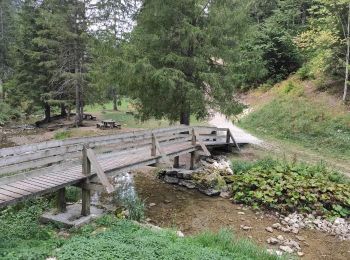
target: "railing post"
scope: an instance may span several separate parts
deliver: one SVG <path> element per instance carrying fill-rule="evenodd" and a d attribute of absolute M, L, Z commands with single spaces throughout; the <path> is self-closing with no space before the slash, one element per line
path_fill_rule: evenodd
<path fill-rule="evenodd" d="M 90 189 L 90 185 L 89 177 L 85 179 L 81 186 L 82 192 L 82 210 L 81 215 L 86 216 L 90 215 L 91 198 Z M 83 153 L 82 171 L 84 175 L 88 177 L 91 173 L 91 163 L 88 158 L 87 154 L 87 150 L 88 148 L 86 144 L 85 146 L 84 144 L 82 153 Z"/>
<path fill-rule="evenodd" d="M 177 157 L 174 157 L 174 162 L 173 167 L 175 168 L 179 168 L 180 167 L 179 156 L 175 156 Z"/>
<path fill-rule="evenodd" d="M 156 138 L 153 132 L 152 134 L 152 141 L 151 152 L 151 156 L 156 156 Z"/>
<path fill-rule="evenodd" d="M 192 130 L 192 145 L 196 145 L 197 142 L 195 133 L 195 129 L 193 127 Z"/>
<path fill-rule="evenodd" d="M 190 155 L 190 170 L 194 170 L 195 168 L 196 153 L 197 152 L 191 152 Z"/>
<path fill-rule="evenodd" d="M 230 145 L 231 133 L 230 135 L 230 130 L 228 127 L 226 137 L 227 150 L 228 152 L 232 152 L 232 146 Z"/>

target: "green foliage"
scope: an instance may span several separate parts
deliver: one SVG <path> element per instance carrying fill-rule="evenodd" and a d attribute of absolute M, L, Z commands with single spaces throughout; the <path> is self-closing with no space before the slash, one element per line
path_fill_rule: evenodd
<path fill-rule="evenodd" d="M 98 221 L 99 224 L 107 224 L 108 229 L 103 232 L 87 232 L 81 235 L 76 236 L 71 239 L 61 248 L 56 252 L 59 259 L 116 259 L 247 259 L 276 259 L 276 257 L 270 255 L 249 242 L 235 239 L 230 231 L 222 231 L 217 234 L 206 233 L 196 237 L 180 238 L 176 236 L 173 232 L 165 231 L 154 231 L 146 229 L 125 220 L 119 221 L 106 216 L 102 221 Z"/>
<path fill-rule="evenodd" d="M 232 186 L 233 198 L 237 203 L 245 203 L 255 206 L 260 206 L 280 211 L 284 213 L 297 211 L 311 213 L 309 212 L 316 211 L 318 215 L 350 217 L 350 181 L 338 172 L 332 171 L 326 168 L 324 164 L 311 165 L 274 160 L 267 158 L 267 159 L 251 163 L 239 163 L 233 162 L 233 169 L 235 173 Z"/>
<path fill-rule="evenodd" d="M 191 1 L 183 0 L 179 1 L 149 0 L 143 5 L 137 18 L 137 25 L 131 35 L 130 44 L 124 47 L 124 52 L 130 63 L 124 69 L 125 73 L 122 85 L 130 96 L 135 99 L 142 119 L 153 117 L 157 119 L 167 118 L 171 121 L 177 121 L 185 115 L 193 114 L 198 118 L 203 118 L 207 116 L 209 107 L 219 108 L 227 114 L 237 112 L 237 103 L 232 97 L 233 92 L 238 86 L 234 62 L 239 60 L 239 47 L 245 37 L 245 32 L 249 30 L 250 20 L 247 14 L 247 4 L 237 1 L 214 1 L 204 9 L 202 0 Z"/>
<path fill-rule="evenodd" d="M 145 216 L 145 203 L 140 198 L 136 197 L 137 198 L 125 198 L 122 202 L 122 203 L 129 213 L 128 215 L 128 219 L 134 220 L 136 221 L 140 221 L 144 220 Z"/>
<path fill-rule="evenodd" d="M 59 259 L 248 259 L 278 259 L 250 242 L 236 239 L 229 230 L 224 230 L 216 234 L 207 232 L 197 236 L 181 238 L 171 231 L 157 231 L 146 228 L 127 220 L 119 220 L 112 215 L 106 215 L 98 219 L 93 223 L 71 231 L 71 237 L 65 240 L 58 238 L 54 227 L 40 225 L 38 219 L 44 210 L 48 208 L 48 200 L 38 200 L 34 202 L 30 201 L 15 207 L 10 207 L 0 212 L 0 259 L 44 259 L 55 256 Z"/>
<path fill-rule="evenodd" d="M 321 151 L 332 156 L 341 157 L 345 158 L 350 156 L 350 115 L 346 114 L 332 113 L 328 107 L 321 103 L 309 100 L 305 97 L 303 97 L 301 88 L 294 84 L 294 90 L 290 90 L 291 86 L 284 88 L 285 92 L 292 91 L 291 95 L 286 93 L 272 101 L 245 117 L 240 123 L 244 127 L 254 132 L 258 132 L 265 136 L 270 136 L 282 140 L 295 142 L 307 148 L 310 148 L 316 151 Z"/>
<path fill-rule="evenodd" d="M 5 210 L 0 211 L 0 259 L 46 259 L 52 250 L 62 244 L 62 241 L 56 238 L 52 229 L 48 226 L 42 226 L 37 222 L 44 209 L 48 207 L 47 201 L 43 200 L 38 200 L 34 201 L 29 201 L 23 204 L 20 204 L 16 206 L 6 208 Z"/>
<path fill-rule="evenodd" d="M 67 187 L 66 190 L 66 201 L 69 202 L 78 202 L 78 201 L 81 197 L 81 190 L 80 188 L 71 186 L 72 187 Z"/>
<path fill-rule="evenodd" d="M 7 103 L 3 102 L 0 101 L 0 125 L 3 125 L 7 123 L 11 120 L 14 120 L 20 118 L 21 114 L 15 109 L 10 107 Z"/>
<path fill-rule="evenodd" d="M 60 131 L 56 133 L 55 132 L 54 139 L 57 140 L 62 140 L 67 139 L 71 137 L 71 132 L 67 130 L 63 131 Z"/>

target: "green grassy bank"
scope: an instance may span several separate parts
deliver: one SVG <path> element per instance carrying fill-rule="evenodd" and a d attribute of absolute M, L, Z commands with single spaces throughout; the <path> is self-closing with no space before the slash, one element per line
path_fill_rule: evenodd
<path fill-rule="evenodd" d="M 0 259 L 45 259 L 50 256 L 59 259 L 164 259 L 262 259 L 277 259 L 277 257 L 269 255 L 264 249 L 260 248 L 248 241 L 236 239 L 230 231 L 224 230 L 216 234 L 210 233 L 204 233 L 196 236 L 183 238 L 179 237 L 173 232 L 168 230 L 156 231 L 142 227 L 129 220 L 118 219 L 114 216 L 107 215 L 90 224 L 78 229 L 73 229 L 63 233 L 56 227 L 48 225 L 39 225 L 38 216 L 49 206 L 47 199 L 35 202 L 28 202 L 24 205 L 8 208 L 0 212 Z"/>
<path fill-rule="evenodd" d="M 256 108 L 255 111 L 244 118 L 239 123 L 239 125 L 257 135 L 269 138 L 273 138 L 284 141 L 298 144 L 304 147 L 335 158 L 348 158 L 350 155 L 350 114 L 343 110 L 336 109 L 329 104 L 323 102 L 316 97 L 312 98 L 305 95 L 303 87 L 294 82 L 290 82 L 277 90 L 280 92 L 270 101 L 263 105 Z"/>

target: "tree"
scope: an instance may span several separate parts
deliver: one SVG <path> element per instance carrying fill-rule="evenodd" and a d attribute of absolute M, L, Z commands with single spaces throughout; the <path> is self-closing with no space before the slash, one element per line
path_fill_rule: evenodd
<path fill-rule="evenodd" d="M 137 25 L 132 34 L 130 41 L 131 45 L 126 46 L 126 54 L 131 63 L 125 70 L 125 76 L 124 85 L 129 95 L 136 100 L 141 119 L 147 119 L 151 117 L 161 118 L 165 117 L 173 121 L 178 121 L 182 124 L 189 124 L 191 113 L 198 118 L 207 117 L 209 109 L 219 109 L 226 114 L 236 113 L 242 108 L 232 95 L 236 86 L 232 63 L 238 56 L 239 45 L 249 27 L 250 20 L 247 14 L 247 5 L 239 1 L 230 1 L 220 0 L 216 1 L 186 0 L 175 1 L 167 0 L 148 0 L 143 3 L 137 19 Z"/>
<path fill-rule="evenodd" d="M 132 30 L 133 26 L 133 17 L 137 11 L 141 1 L 139 0 L 130 1 L 124 0 L 104 0 L 102 1 L 98 1 L 94 7 L 94 10 L 90 18 L 94 23 L 94 33 L 96 38 L 91 43 L 92 63 L 89 69 L 89 77 L 91 81 L 91 84 L 95 91 L 95 96 L 94 101 L 101 103 L 112 100 L 114 110 L 118 110 L 118 105 L 122 91 L 120 87 L 120 76 L 118 72 L 118 64 L 122 58 L 120 46 L 125 39 L 126 34 Z"/>
<path fill-rule="evenodd" d="M 15 14 L 17 11 L 17 1 L 1 0 L 0 3 L 0 99 L 5 99 L 5 94 L 2 88 L 3 83 L 4 83 L 9 79 L 12 74 L 13 70 L 13 62 L 11 62 L 11 48 L 15 41 L 16 30 L 17 30 L 16 26 L 17 24 L 15 20 Z"/>
<path fill-rule="evenodd" d="M 71 104 L 75 98 L 76 108 L 76 125 L 81 125 L 82 121 L 84 92 L 83 88 L 86 83 L 84 77 L 86 70 L 86 64 L 88 56 L 87 51 L 87 19 L 85 15 L 86 9 L 85 2 L 77 0 L 46 0 L 42 1 L 34 0 L 25 0 L 19 16 L 20 30 L 17 38 L 16 51 L 16 72 L 12 81 L 9 85 L 12 92 L 13 104 L 26 102 L 33 103 L 29 107 L 36 105 L 42 106 L 45 111 L 45 118 L 44 122 L 49 122 L 51 117 L 51 106 L 54 105 L 61 107 L 61 114 L 64 115 L 66 106 Z"/>
<path fill-rule="evenodd" d="M 296 41 L 298 45 L 306 54 L 308 61 L 303 70 L 312 76 L 321 77 L 330 77 L 328 76 L 344 77 L 343 101 L 345 102 L 347 99 L 349 76 L 350 34 L 350 0 L 344 0 L 336 1 L 330 0 L 315 0 L 309 11 L 311 15 L 307 30 L 303 32 L 297 37 Z"/>

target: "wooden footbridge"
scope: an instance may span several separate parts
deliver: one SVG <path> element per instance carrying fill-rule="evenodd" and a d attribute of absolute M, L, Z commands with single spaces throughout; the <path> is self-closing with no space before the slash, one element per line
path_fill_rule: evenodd
<path fill-rule="evenodd" d="M 77 138 L 61 141 L 52 141 L 8 148 L 0 149 L 0 208 L 37 196 L 57 192 L 58 209 L 62 212 L 66 211 L 65 194 L 65 187 L 73 185 L 82 188 L 82 216 L 90 215 L 90 194 L 92 190 L 99 190 L 103 189 L 110 193 L 114 189 L 108 178 L 116 175 L 121 172 L 129 171 L 140 167 L 162 163 L 179 167 L 179 155 L 191 153 L 191 168 L 195 167 L 196 153 L 203 153 L 207 156 L 211 155 L 209 150 L 218 147 L 225 147 L 231 150 L 233 146 L 239 148 L 230 130 L 211 127 L 193 127 L 180 126 L 168 128 L 132 132 L 115 135 Z"/>

